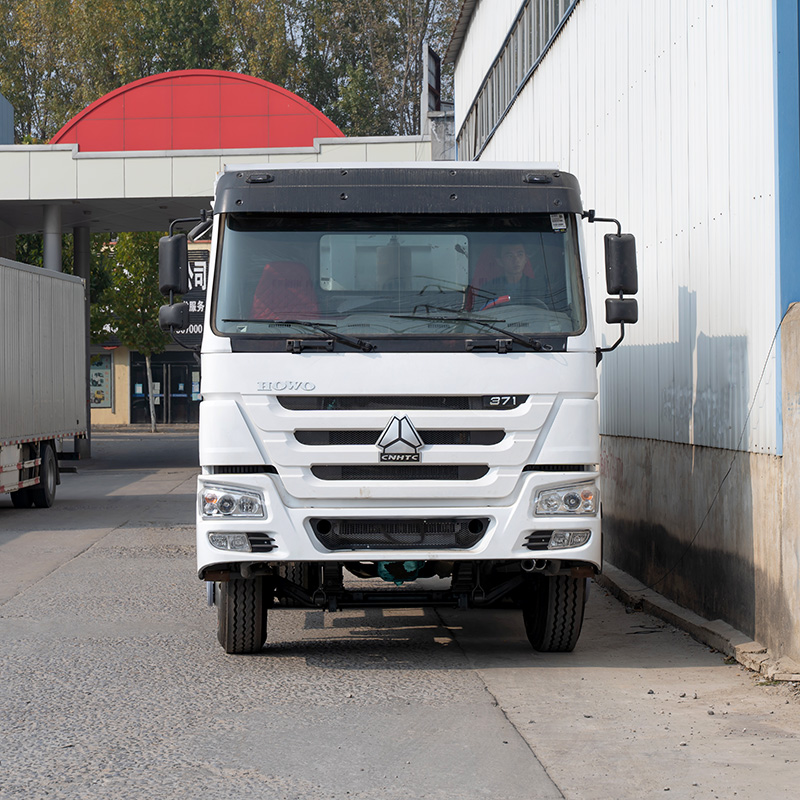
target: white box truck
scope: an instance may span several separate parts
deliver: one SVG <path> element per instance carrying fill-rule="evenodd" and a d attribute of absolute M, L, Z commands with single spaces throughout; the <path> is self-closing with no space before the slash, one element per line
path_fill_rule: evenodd
<path fill-rule="evenodd" d="M 86 334 L 84 281 L 79 278 L 0 258 L 0 493 L 9 493 L 14 507 L 51 507 L 60 481 L 58 459 L 65 441 L 87 435 Z"/>
<path fill-rule="evenodd" d="M 268 610 L 276 604 L 337 610 L 344 607 L 443 605 L 476 608 L 504 602 L 521 607 L 529 640 L 540 651 L 572 651 L 581 629 L 588 579 L 602 568 L 596 342 L 588 298 L 580 219 L 595 215 L 583 210 L 577 180 L 552 166 L 437 163 L 430 164 L 245 166 L 228 168 L 218 176 L 213 204 L 213 239 L 201 355 L 200 460 L 197 501 L 197 568 L 218 611 L 218 639 L 228 653 L 259 652 L 266 639 Z M 617 224 L 617 233 L 606 235 L 607 321 L 625 324 L 637 319 L 636 288 L 635 243 Z M 160 244 L 160 288 L 171 300 L 159 313 L 162 329 L 186 329 L 189 309 L 175 297 L 186 291 L 187 237 L 173 228 Z"/>

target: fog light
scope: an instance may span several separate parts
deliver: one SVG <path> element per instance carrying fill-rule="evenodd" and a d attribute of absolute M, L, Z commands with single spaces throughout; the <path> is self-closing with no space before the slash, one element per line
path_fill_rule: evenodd
<path fill-rule="evenodd" d="M 591 536 L 591 531 L 587 530 L 569 531 L 557 530 L 552 533 L 548 545 L 548 549 L 564 549 L 580 547 L 586 544 L 589 540 Z"/>
<path fill-rule="evenodd" d="M 559 549 L 569 547 L 569 532 L 565 531 L 554 531 L 548 545 L 548 549 Z"/>
<path fill-rule="evenodd" d="M 209 532 L 208 537 L 209 543 L 217 549 L 244 552 L 251 552 L 251 548 L 247 534 L 243 533 L 227 533 Z"/>

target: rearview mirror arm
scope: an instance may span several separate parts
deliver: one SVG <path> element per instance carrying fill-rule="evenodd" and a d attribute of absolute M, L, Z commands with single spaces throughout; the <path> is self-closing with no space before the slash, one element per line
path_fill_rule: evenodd
<path fill-rule="evenodd" d="M 594 208 L 581 212 L 581 217 L 587 220 L 589 223 L 602 222 L 614 224 L 617 226 L 617 235 L 622 236 L 622 227 L 620 222 L 613 218 L 605 218 L 597 217 Z"/>

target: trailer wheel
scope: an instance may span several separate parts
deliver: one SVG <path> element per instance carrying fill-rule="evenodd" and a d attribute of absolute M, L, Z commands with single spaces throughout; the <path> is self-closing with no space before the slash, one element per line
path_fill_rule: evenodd
<path fill-rule="evenodd" d="M 29 508 L 33 502 L 29 488 L 22 488 L 10 494 L 12 503 L 15 508 Z"/>
<path fill-rule="evenodd" d="M 586 595 L 586 580 L 582 578 L 573 578 L 569 576 L 544 576 L 536 575 L 531 577 L 524 590 L 522 604 L 524 623 L 528 640 L 534 649 L 541 652 L 572 652 L 580 635 L 583 620 Z"/>
<path fill-rule="evenodd" d="M 217 584 L 217 598 L 218 626 L 217 633 L 219 642 L 228 654 L 243 654 L 258 653 L 262 648 L 266 639 L 267 627 L 267 608 L 265 602 L 263 577 L 246 579 L 238 578 Z"/>
<path fill-rule="evenodd" d="M 40 483 L 30 489 L 33 504 L 39 508 L 50 508 L 54 501 L 58 476 L 58 467 L 54 451 L 51 445 L 47 443 L 41 447 Z"/>

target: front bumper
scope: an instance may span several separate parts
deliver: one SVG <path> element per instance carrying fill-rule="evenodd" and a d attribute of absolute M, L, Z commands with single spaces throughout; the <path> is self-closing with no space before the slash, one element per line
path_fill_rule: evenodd
<path fill-rule="evenodd" d="M 269 474 L 225 475 L 201 475 L 198 479 L 198 492 L 206 485 L 236 488 L 261 492 L 265 501 L 265 516 L 261 518 L 204 518 L 198 503 L 197 518 L 197 566 L 201 576 L 206 568 L 246 563 L 296 561 L 304 562 L 440 560 L 453 561 L 546 559 L 589 564 L 599 571 L 602 565 L 602 551 L 600 514 L 533 516 L 533 498 L 540 489 L 600 479 L 597 472 L 567 473 L 531 473 L 523 474 L 513 497 L 503 504 L 487 504 L 479 498 L 453 505 L 414 502 L 385 504 L 380 501 L 357 496 L 334 505 L 294 504 L 282 493 L 278 476 Z M 480 535 L 456 539 L 461 545 L 441 547 L 427 546 L 415 548 L 412 541 L 405 539 L 400 546 L 343 547 L 340 540 L 335 550 L 324 545 L 332 539 L 319 535 L 319 521 L 383 521 L 385 527 L 390 527 L 389 520 L 402 526 L 403 521 L 464 521 L 468 530 L 471 520 L 481 520 Z M 559 549 L 541 549 L 549 531 L 590 531 L 589 539 L 583 546 Z M 244 533 L 260 552 L 223 549 L 211 545 L 208 537 L 213 533 Z M 478 533 L 478 523 L 473 523 L 472 534 Z M 442 496 L 447 497 L 446 487 L 442 487 Z"/>

